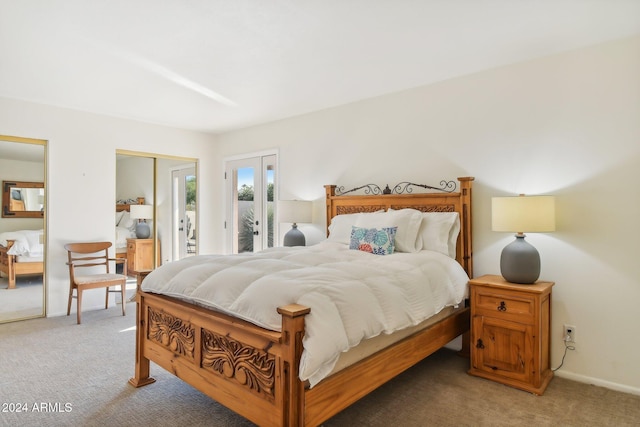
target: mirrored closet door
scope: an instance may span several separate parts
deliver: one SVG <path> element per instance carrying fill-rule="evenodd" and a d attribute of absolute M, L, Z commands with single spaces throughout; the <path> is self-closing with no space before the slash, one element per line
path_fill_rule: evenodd
<path fill-rule="evenodd" d="M 2 214 L 0 218 L 0 323 L 45 316 L 45 271 L 46 255 L 45 251 L 46 199 L 46 141 L 21 137 L 0 135 L 0 180 L 2 184 Z"/>
<path fill-rule="evenodd" d="M 168 262 L 196 254 L 198 250 L 197 241 L 197 159 L 136 152 L 124 150 L 116 150 L 116 202 L 119 210 L 123 203 L 138 203 L 149 206 L 151 214 L 149 218 L 135 218 L 137 214 L 129 215 L 136 223 L 145 222 L 149 228 L 149 236 L 145 237 L 138 234 L 134 224 L 120 219 L 116 215 L 116 254 L 127 258 L 128 271 L 133 274 L 138 268 L 151 269 Z"/>

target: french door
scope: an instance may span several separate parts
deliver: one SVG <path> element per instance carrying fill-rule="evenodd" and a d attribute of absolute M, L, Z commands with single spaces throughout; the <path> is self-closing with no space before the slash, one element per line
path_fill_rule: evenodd
<path fill-rule="evenodd" d="M 274 246 L 274 238 L 277 234 L 275 221 L 276 179 L 276 165 L 277 157 L 274 153 L 225 161 L 225 170 L 227 210 L 227 219 L 225 223 L 227 235 L 227 251 L 231 253 L 255 252 Z"/>
<path fill-rule="evenodd" d="M 184 258 L 193 255 L 197 254 L 196 212 L 196 174 L 195 167 L 189 167 L 172 171 L 172 200 L 173 234 L 173 259 L 175 260 Z"/>

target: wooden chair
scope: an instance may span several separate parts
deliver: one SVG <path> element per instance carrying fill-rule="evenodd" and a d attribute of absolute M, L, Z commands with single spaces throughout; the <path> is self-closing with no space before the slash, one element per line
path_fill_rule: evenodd
<path fill-rule="evenodd" d="M 74 288 L 77 292 L 77 323 L 81 324 L 81 314 L 82 292 L 87 289 L 106 288 L 105 310 L 108 308 L 109 292 L 119 292 L 115 290 L 110 290 L 111 286 L 119 286 L 122 297 L 122 314 L 125 315 L 125 288 L 127 277 L 127 267 L 125 258 L 109 258 L 108 251 L 112 244 L 111 242 L 87 242 L 85 243 L 71 243 L 64 246 L 68 253 L 68 260 L 70 283 L 69 296 L 67 313 L 68 317 L 70 313 Z M 124 274 L 109 273 L 109 262 L 124 263 Z M 76 271 L 88 267 L 87 273 Z"/>

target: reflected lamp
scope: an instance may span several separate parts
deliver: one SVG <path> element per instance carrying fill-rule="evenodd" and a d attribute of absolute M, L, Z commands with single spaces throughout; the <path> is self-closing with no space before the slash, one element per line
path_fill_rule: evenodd
<path fill-rule="evenodd" d="M 312 223 L 312 201 L 291 200 L 289 201 L 279 201 L 278 206 L 278 219 L 280 223 L 292 223 L 292 228 L 285 234 L 283 244 L 285 246 L 306 246 L 306 240 L 304 235 L 297 227 L 297 223 Z"/>
<path fill-rule="evenodd" d="M 136 226 L 136 237 L 140 239 L 146 239 L 150 237 L 150 230 L 149 226 L 145 220 L 153 218 L 153 206 L 149 205 L 130 205 L 130 218 L 139 220 Z"/>
<path fill-rule="evenodd" d="M 492 197 L 492 230 L 498 232 L 515 232 L 515 240 L 504 248 L 501 254 L 500 263 L 501 275 L 509 282 L 523 284 L 533 284 L 540 276 L 540 257 L 538 251 L 525 240 L 525 232 L 548 232 L 555 231 L 555 196 L 527 196 L 521 195 L 512 197 Z"/>

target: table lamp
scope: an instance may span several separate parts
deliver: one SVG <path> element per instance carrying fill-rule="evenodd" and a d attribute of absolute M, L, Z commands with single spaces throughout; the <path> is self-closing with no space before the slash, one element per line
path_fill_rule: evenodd
<path fill-rule="evenodd" d="M 279 201 L 278 206 L 278 219 L 280 223 L 292 223 L 292 228 L 285 234 L 283 244 L 285 246 L 306 246 L 306 240 L 304 235 L 297 227 L 297 223 L 310 223 L 312 220 L 312 201 L 291 200 L 289 201 Z"/>
<path fill-rule="evenodd" d="M 501 274 L 508 282 L 523 284 L 532 284 L 538 279 L 540 272 L 540 256 L 535 247 L 525 241 L 525 232 L 546 232 L 555 231 L 555 196 L 527 196 L 521 195 L 513 197 L 492 197 L 492 230 L 499 232 L 516 232 L 515 240 L 504 248 L 501 254 L 500 262 Z"/>
<path fill-rule="evenodd" d="M 136 226 L 136 237 L 140 239 L 144 239 L 149 238 L 150 234 L 150 230 L 149 226 L 146 222 L 147 219 L 153 219 L 153 206 L 149 205 L 130 205 L 130 218 L 139 220 Z"/>

